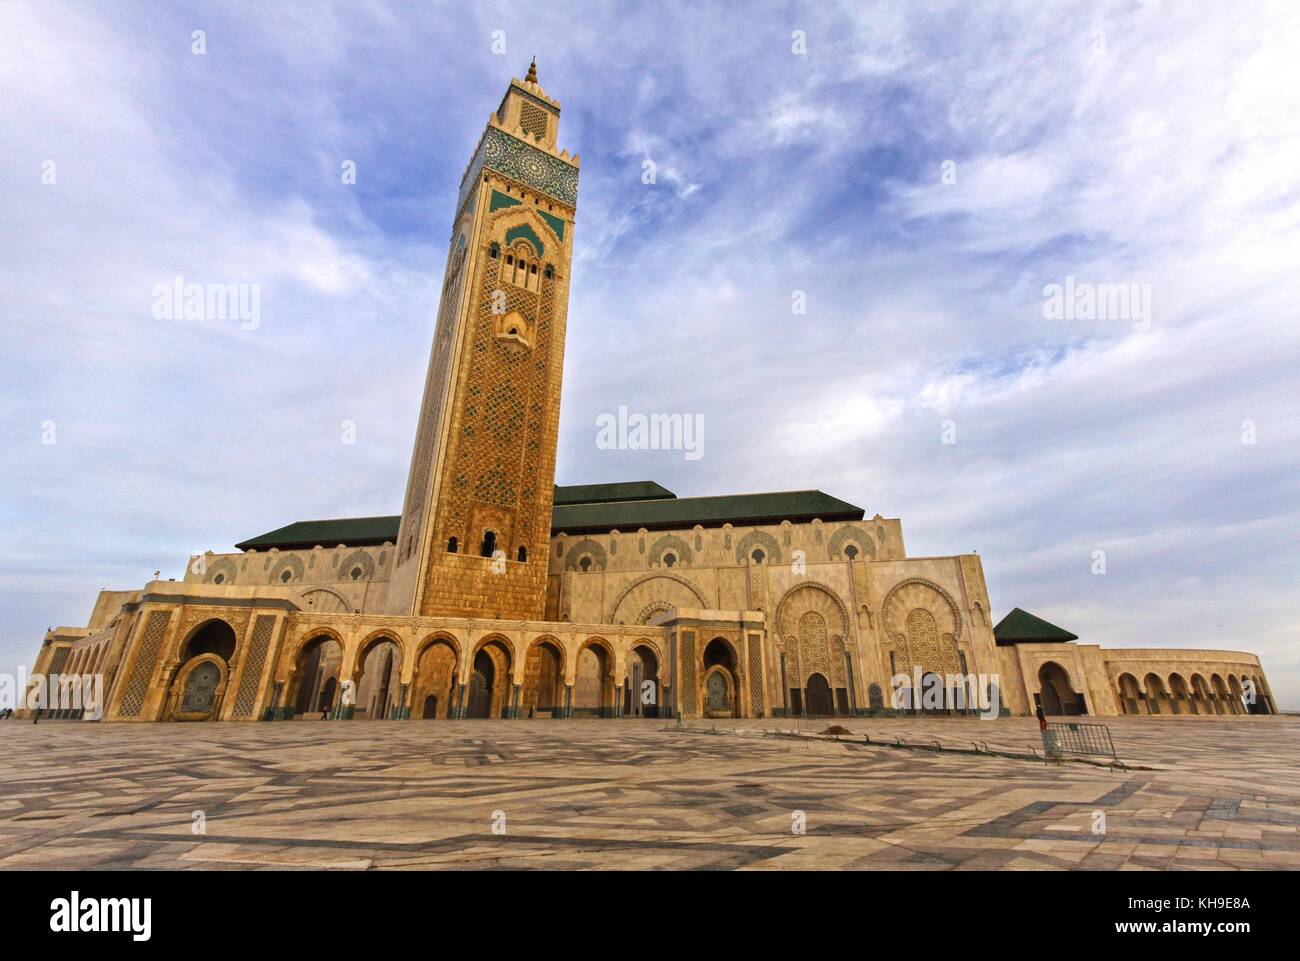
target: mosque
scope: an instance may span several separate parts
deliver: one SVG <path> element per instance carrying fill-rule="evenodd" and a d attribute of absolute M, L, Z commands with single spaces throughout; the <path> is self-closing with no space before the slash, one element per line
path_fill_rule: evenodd
<path fill-rule="evenodd" d="M 44 675 L 103 675 L 107 721 L 353 719 L 724 717 L 853 716 L 897 709 L 951 713 L 989 708 L 1009 714 L 1214 716 L 1277 713 L 1259 658 L 1230 650 L 1101 648 L 1016 607 L 995 624 L 980 556 L 909 557 L 901 523 L 817 490 L 682 497 L 651 481 L 557 487 L 554 477 L 580 158 L 557 146 L 561 105 L 539 85 L 534 63 L 523 80 L 513 79 L 479 139 L 460 185 L 407 487 L 400 515 L 296 522 L 238 543 L 236 552 L 191 557 L 184 579 L 100 593 L 86 627 L 49 630 L 33 670 Z M 919 693 L 940 677 L 945 696 L 934 703 Z M 90 716 L 77 708 L 60 708 L 54 716 Z"/>

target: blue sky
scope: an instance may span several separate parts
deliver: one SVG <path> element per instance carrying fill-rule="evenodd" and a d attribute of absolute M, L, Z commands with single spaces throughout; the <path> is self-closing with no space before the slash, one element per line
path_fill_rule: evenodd
<path fill-rule="evenodd" d="M 397 513 L 401 500 L 458 181 L 488 114 L 535 53 L 543 86 L 564 105 L 560 143 L 583 156 L 558 469 L 560 483 L 654 478 L 682 495 L 816 487 L 903 522 L 909 554 L 981 553 L 996 616 L 1020 605 L 1098 644 L 1246 649 L 1260 653 L 1282 706 L 1300 708 L 1295 608 L 1300 554 L 1300 327 L 1296 299 L 1300 237 L 1300 13 L 1294 3 L 768 3 L 739 16 L 735 5 L 269 3 L 6 3 L 0 7 L 0 404 L 0 670 L 31 661 L 46 625 L 85 623 L 98 588 L 138 588 L 157 570 L 180 577 L 186 557 L 299 519 Z M 595 417 L 620 407 L 704 415 L 705 456 L 596 449 Z M 179 274 L 192 282 L 260 284 L 262 324 L 154 319 L 152 289 Z M 1091 284 L 1150 284 L 1151 320 L 1045 320 L 1042 288 L 1070 276 Z M 357 183 L 341 184 L 342 161 L 356 162 Z M 356 444 L 340 443 L 342 421 L 356 423 Z M 206 54 L 193 54 L 191 31 L 205 30 Z M 805 291 L 807 313 L 791 313 L 793 291 Z M 656 163 L 657 183 L 641 183 L 644 160 Z M 1107 573 L 1093 574 L 1095 550 L 1106 551 Z"/>

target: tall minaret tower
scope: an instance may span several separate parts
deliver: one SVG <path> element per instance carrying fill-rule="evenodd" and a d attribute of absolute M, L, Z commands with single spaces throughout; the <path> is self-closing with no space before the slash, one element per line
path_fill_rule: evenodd
<path fill-rule="evenodd" d="M 538 84 L 535 59 L 524 80 L 513 79 L 497 111 L 490 118 L 461 182 L 428 371 L 386 606 L 390 613 L 484 618 L 539 619 L 543 617 L 579 158 L 556 148 L 560 107 Z"/>

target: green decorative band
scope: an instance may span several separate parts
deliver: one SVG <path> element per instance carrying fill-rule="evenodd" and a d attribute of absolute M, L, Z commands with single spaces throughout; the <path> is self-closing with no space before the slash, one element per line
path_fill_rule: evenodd
<path fill-rule="evenodd" d="M 539 210 L 538 213 L 554 230 L 559 238 L 563 241 L 564 235 L 565 222 L 560 218 L 548 213 Z"/>
<path fill-rule="evenodd" d="M 491 195 L 489 212 L 493 212 L 499 209 L 511 207 L 522 204 L 520 200 L 494 190 Z"/>
<path fill-rule="evenodd" d="M 495 171 L 571 207 L 575 207 L 578 182 L 578 168 L 495 127 L 489 125 L 463 180 L 457 206 L 458 214 L 485 168 Z"/>

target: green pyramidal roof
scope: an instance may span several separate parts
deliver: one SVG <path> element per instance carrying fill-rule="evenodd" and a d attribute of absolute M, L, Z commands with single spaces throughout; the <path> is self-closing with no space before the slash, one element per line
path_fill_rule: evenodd
<path fill-rule="evenodd" d="M 738 526 L 807 522 L 818 518 L 827 522 L 863 519 L 863 509 L 817 490 L 680 498 L 657 483 L 647 481 L 596 485 L 556 486 L 551 531 L 573 534 L 604 532 L 615 529 L 624 531 L 689 528 L 694 526 L 717 527 L 728 523 Z M 299 521 L 234 545 L 240 550 L 307 549 L 317 546 L 374 546 L 397 541 L 401 516 Z"/>
<path fill-rule="evenodd" d="M 1059 643 L 1077 640 L 1077 635 L 1071 633 L 1017 607 L 1012 609 L 993 629 L 997 645 L 1005 646 L 1021 643 Z"/>

